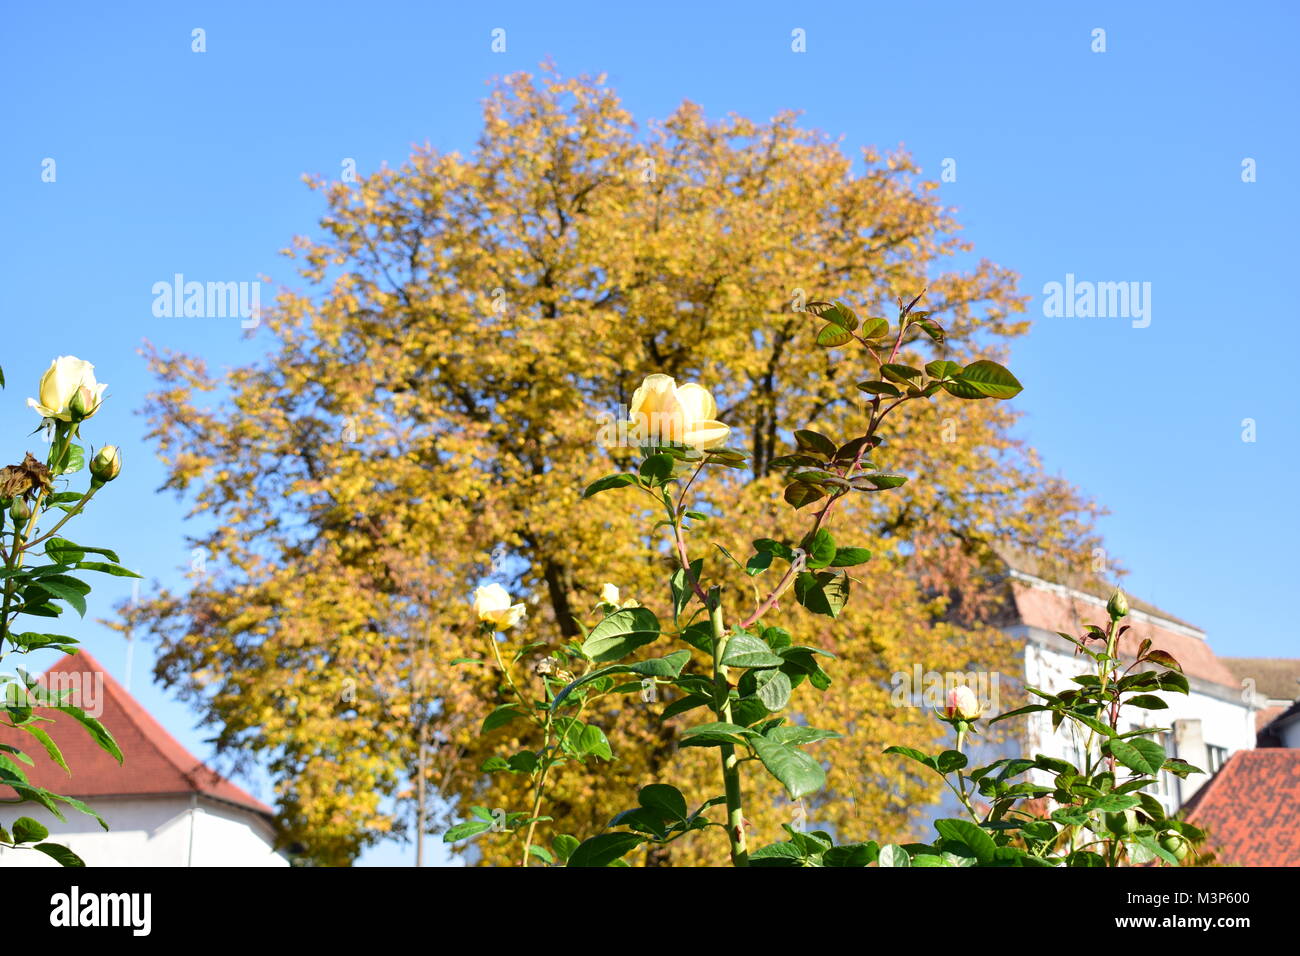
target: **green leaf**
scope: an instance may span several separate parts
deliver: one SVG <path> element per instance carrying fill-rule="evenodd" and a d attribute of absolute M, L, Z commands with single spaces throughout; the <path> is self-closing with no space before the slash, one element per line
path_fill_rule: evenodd
<path fill-rule="evenodd" d="M 670 577 L 670 587 L 672 598 L 675 623 L 691 599 L 694 592 L 690 580 L 698 582 L 701 578 L 704 559 L 698 558 L 690 563 L 690 577 L 688 577 L 685 569 L 678 567 Z"/>
<path fill-rule="evenodd" d="M 724 743 L 744 745 L 747 739 L 756 736 L 755 732 L 737 724 L 722 722 L 712 722 L 688 728 L 682 732 L 682 746 L 713 746 Z"/>
<path fill-rule="evenodd" d="M 970 364 L 951 380 L 943 382 L 943 388 L 956 397 L 968 399 L 979 399 L 989 397 L 997 399 L 1009 399 L 1020 393 L 1023 387 L 1012 373 L 997 363 L 986 360 L 980 360 Z"/>
<path fill-rule="evenodd" d="M 1155 776 L 1165 763 L 1166 755 L 1162 747 L 1153 741 L 1143 738 L 1134 738 L 1129 740 L 1111 739 L 1104 742 L 1103 749 L 1115 757 L 1119 762 L 1141 774 Z"/>
<path fill-rule="evenodd" d="M 142 575 L 118 565 L 101 562 L 85 561 L 79 561 L 74 566 L 80 570 L 90 570 L 121 577 L 142 578 Z"/>
<path fill-rule="evenodd" d="M 35 724 L 25 724 L 20 728 L 35 737 L 40 742 L 51 759 L 71 776 L 71 772 L 59 748 L 47 732 Z"/>
<path fill-rule="evenodd" d="M 963 844 L 972 852 L 980 863 L 985 864 L 991 861 L 996 850 L 996 846 L 991 836 L 983 829 L 970 821 L 958 819 L 942 819 L 935 822 L 935 829 L 947 840 Z"/>
<path fill-rule="evenodd" d="M 485 718 L 481 726 L 480 734 L 485 734 L 493 730 L 506 725 L 519 718 L 526 715 L 512 705 L 506 704 L 498 707 Z"/>
<path fill-rule="evenodd" d="M 938 360 L 928 363 L 925 367 L 926 373 L 932 378 L 940 381 L 954 377 L 962 372 L 962 366 L 957 363 L 945 360 Z"/>
<path fill-rule="evenodd" d="M 660 636 L 661 630 L 658 620 L 652 612 L 645 608 L 626 608 L 610 614 L 594 627 L 582 645 L 582 652 L 589 659 L 598 662 L 619 660 L 637 648 L 655 640 Z"/>
<path fill-rule="evenodd" d="M 858 327 L 859 321 L 853 310 L 841 301 L 837 301 L 833 303 L 823 302 L 813 302 L 806 305 L 806 312 L 819 317 L 843 329 L 851 331 Z"/>
<path fill-rule="evenodd" d="M 897 745 L 886 748 L 883 753 L 887 754 L 896 754 L 905 756 L 925 766 L 934 771 L 939 772 L 937 761 L 936 759 L 916 749 L 904 746 Z"/>
<path fill-rule="evenodd" d="M 787 545 L 770 538 L 755 539 L 752 543 L 756 551 L 761 552 L 768 552 L 787 561 L 793 560 L 794 556 L 793 550 Z"/>
<path fill-rule="evenodd" d="M 675 464 L 675 459 L 672 455 L 665 453 L 652 454 L 643 460 L 639 468 L 639 473 L 642 479 L 652 483 L 661 483 L 668 480 L 672 475 Z"/>
<path fill-rule="evenodd" d="M 794 432 L 794 437 L 799 448 L 816 453 L 828 459 L 832 458 L 836 454 L 838 447 L 835 442 L 820 433 L 810 429 L 801 429 Z"/>
<path fill-rule="evenodd" d="M 790 699 L 792 691 L 791 679 L 783 672 L 774 668 L 760 671 L 756 674 L 756 687 L 755 694 L 768 710 L 774 712 L 779 711 L 787 705 Z"/>
<path fill-rule="evenodd" d="M 66 575 L 44 575 L 38 582 L 30 587 L 45 592 L 58 599 L 64 600 L 78 612 L 80 616 L 84 617 L 86 610 L 85 594 L 90 590 L 88 586 L 76 579 Z"/>
<path fill-rule="evenodd" d="M 853 336 L 850 332 L 835 324 L 828 324 L 819 331 L 816 338 L 816 345 L 829 348 L 842 346 L 852 340 Z"/>
<path fill-rule="evenodd" d="M 771 868 L 782 867 L 786 868 L 803 866 L 807 858 L 805 852 L 788 840 L 764 846 L 750 853 L 748 859 L 752 866 Z"/>
<path fill-rule="evenodd" d="M 820 763 L 808 754 L 794 746 L 763 737 L 752 738 L 750 743 L 765 768 L 785 786 L 791 798 L 796 800 L 821 789 L 825 782 L 825 773 Z"/>
<path fill-rule="evenodd" d="M 444 835 L 443 843 L 451 843 L 477 835 L 490 829 L 494 825 L 492 820 L 471 819 L 458 824 L 450 828 Z"/>
<path fill-rule="evenodd" d="M 922 316 L 918 313 L 918 317 L 913 319 L 910 324 L 918 327 L 922 329 L 928 337 L 932 339 L 936 344 L 943 344 L 946 337 L 943 327 L 937 322 L 926 315 Z"/>
<path fill-rule="evenodd" d="M 890 844 L 880 847 L 878 858 L 878 866 L 885 867 L 911 867 L 911 861 L 907 852 L 901 846 Z"/>
<path fill-rule="evenodd" d="M 71 705 L 64 704 L 54 708 L 71 716 L 80 723 L 88 731 L 99 747 L 112 756 L 121 764 L 123 760 L 122 752 L 111 734 L 100 721 L 88 715 L 81 709 Z"/>
<path fill-rule="evenodd" d="M 795 481 L 786 487 L 783 497 L 791 505 L 797 509 L 801 508 L 824 497 L 826 493 L 822 488 L 801 482 Z"/>
<path fill-rule="evenodd" d="M 34 849 L 43 853 L 57 861 L 62 867 L 84 867 L 85 863 L 78 855 L 69 848 L 59 844 L 44 842 L 35 845 Z"/>
<path fill-rule="evenodd" d="M 830 567 L 841 568 L 854 566 L 866 563 L 872 556 L 872 551 L 863 548 L 846 547 L 848 548 L 837 548 L 830 563 Z"/>
<path fill-rule="evenodd" d="M 1090 801 L 1081 808 L 1085 812 L 1102 812 L 1111 813 L 1120 812 L 1138 806 L 1141 801 L 1135 796 L 1125 794 L 1109 793 Z"/>
<path fill-rule="evenodd" d="M 1125 704 L 1148 710 L 1167 709 L 1168 705 L 1160 696 L 1144 694 L 1135 696 L 1124 701 Z"/>
<path fill-rule="evenodd" d="M 1181 861 L 1173 854 L 1160 845 L 1158 841 L 1148 836 L 1136 836 L 1133 841 L 1156 856 L 1173 866 L 1181 866 Z"/>
<path fill-rule="evenodd" d="M 583 494 L 584 499 L 589 498 L 599 493 L 610 489 L 622 487 L 637 483 L 637 476 L 625 473 L 621 473 L 605 476 L 597 480 L 587 487 Z"/>
<path fill-rule="evenodd" d="M 834 572 L 821 571 L 816 573 L 802 572 L 797 576 L 794 589 L 797 602 L 813 613 L 824 614 L 833 618 L 837 617 L 847 601 L 850 589 L 847 573 L 842 571 Z"/>
<path fill-rule="evenodd" d="M 585 840 L 573 850 L 567 861 L 568 867 L 607 867 L 646 841 L 643 837 L 634 833 L 615 832 L 602 834 Z"/>
<path fill-rule="evenodd" d="M 552 847 L 556 856 L 560 861 L 567 862 L 573 852 L 580 844 L 577 838 L 569 834 L 559 834 L 552 839 Z"/>
<path fill-rule="evenodd" d="M 942 775 L 967 766 L 968 758 L 959 751 L 951 750 L 944 750 L 935 760 L 936 768 Z"/>
<path fill-rule="evenodd" d="M 690 659 L 690 651 L 680 650 L 660 658 L 650 659 L 629 664 L 616 664 L 595 670 L 569 683 L 557 693 L 550 706 L 553 712 L 576 688 L 606 676 L 621 673 L 634 673 L 643 677 L 674 678 L 680 675 L 682 669 Z"/>
<path fill-rule="evenodd" d="M 805 538 L 801 544 L 807 555 L 807 568 L 814 570 L 829 566 L 837 554 L 837 549 L 833 538 L 827 530 L 818 528 L 811 536 Z"/>
<path fill-rule="evenodd" d="M 886 363 L 881 366 L 881 373 L 884 378 L 900 384 L 907 385 L 912 381 L 921 377 L 921 371 L 910 366 L 894 363 Z"/>
<path fill-rule="evenodd" d="M 538 858 L 548 865 L 555 863 L 555 858 L 550 851 L 536 844 L 529 845 L 529 853 Z"/>
<path fill-rule="evenodd" d="M 676 787 L 666 784 L 649 784 L 638 791 L 638 802 L 644 808 L 658 814 L 665 820 L 670 822 L 685 821 L 688 816 L 688 808 L 685 797 Z"/>
<path fill-rule="evenodd" d="M 869 380 L 857 383 L 857 388 L 870 394 L 877 395 L 883 395 L 891 397 L 901 397 L 902 393 L 897 386 L 887 382 L 875 380 Z"/>
<path fill-rule="evenodd" d="M 742 631 L 736 631 L 726 643 L 721 663 L 725 666 L 747 668 L 769 668 L 778 667 L 784 662 L 782 658 L 773 653 L 769 647 L 762 639 Z"/>
<path fill-rule="evenodd" d="M 599 728 L 593 725 L 587 724 L 582 729 L 575 742 L 575 748 L 580 756 L 594 756 L 609 761 L 614 760 L 610 744 L 604 732 Z"/>
<path fill-rule="evenodd" d="M 856 486 L 860 482 L 881 490 L 891 489 L 905 484 L 908 479 L 904 476 L 876 473 L 853 477 L 851 483 Z"/>
<path fill-rule="evenodd" d="M 52 469 L 55 476 L 74 473 L 82 469 L 85 463 L 84 450 L 81 446 L 74 444 L 70 444 L 67 459 L 63 466 L 57 469 Z"/>
<path fill-rule="evenodd" d="M 44 825 L 29 817 L 24 816 L 15 820 L 12 826 L 12 834 L 15 843 L 28 843 L 44 839 L 49 835 L 49 831 Z"/>
<path fill-rule="evenodd" d="M 831 731 L 796 725 L 782 725 L 770 728 L 763 736 L 778 742 L 795 745 L 802 745 L 816 742 L 827 739 L 840 738 L 841 734 Z"/>
<path fill-rule="evenodd" d="M 90 553 L 102 555 L 115 564 L 120 564 L 121 560 L 117 553 L 111 549 L 80 545 L 59 537 L 49 538 L 45 544 L 46 556 L 61 563 L 72 564 L 83 559 L 85 553 Z M 62 555 L 57 557 L 50 552 L 70 552 L 77 555 L 69 560 L 65 560 Z"/>

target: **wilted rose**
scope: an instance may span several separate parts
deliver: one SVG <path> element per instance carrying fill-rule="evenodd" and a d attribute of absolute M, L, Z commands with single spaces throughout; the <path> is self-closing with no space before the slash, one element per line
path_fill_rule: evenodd
<path fill-rule="evenodd" d="M 53 490 L 53 478 L 49 469 L 27 452 L 23 463 L 16 465 L 10 465 L 0 469 L 0 499 L 8 499 L 38 493 L 47 493 Z"/>

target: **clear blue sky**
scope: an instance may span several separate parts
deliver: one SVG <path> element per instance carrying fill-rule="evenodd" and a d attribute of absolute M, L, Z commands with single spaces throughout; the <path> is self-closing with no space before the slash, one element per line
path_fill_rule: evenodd
<path fill-rule="evenodd" d="M 0 31 L 0 191 L 6 390 L 0 394 L 0 435 L 25 435 L 37 422 L 23 404 L 56 353 L 92 359 L 112 395 L 88 435 L 123 446 L 127 472 L 71 536 L 85 543 L 114 543 L 146 576 L 174 584 L 188 559 L 180 504 L 154 493 L 162 478 L 136 414 L 150 385 L 137 350 L 142 340 L 201 354 L 216 368 L 261 356 L 269 339 L 242 340 L 238 319 L 155 319 L 150 286 L 179 272 L 192 279 L 297 281 L 276 252 L 315 224 L 321 205 L 298 181 L 304 171 L 336 178 L 346 157 L 363 171 L 401 163 L 415 142 L 468 151 L 476 137 L 487 80 L 553 58 L 564 73 L 605 71 L 639 121 L 663 116 L 688 97 L 715 116 L 732 110 L 760 119 L 796 107 L 807 124 L 844 138 L 846 147 L 906 145 L 935 179 L 945 158 L 956 159 L 957 180 L 942 187 L 979 254 L 1021 273 L 1035 329 L 1014 348 L 1013 367 L 1025 384 L 1022 433 L 1057 471 L 1112 510 L 1102 528 L 1135 593 L 1205 628 L 1219 654 L 1296 655 L 1292 557 L 1300 526 L 1291 489 L 1299 461 L 1295 371 L 1276 360 L 1292 343 L 1300 142 L 1296 120 L 1298 8 L 1293 4 L 950 3 L 535 4 L 371 3 L 77 3 L 50 8 L 7 2 Z M 1151 325 L 1139 329 L 1127 318 L 1044 318 L 1044 284 L 1081 280 L 1151 282 Z M 200 756 L 211 752 L 191 713 L 149 684 L 150 648 L 138 650 L 132 686 L 150 710 Z M 89 622 L 79 636 L 120 679 L 126 675 L 123 641 Z M 105 615 L 130 589 L 115 580 L 96 588 L 87 619 Z M 368 855 L 369 862 L 403 862 L 410 852 L 389 847 Z M 507 53 L 490 52 L 491 30 L 506 29 Z M 205 29 L 207 53 L 191 53 L 192 29 Z M 793 29 L 806 31 L 807 53 L 791 52 Z M 1243 159 L 1256 160 L 1257 182 L 1242 182 Z M 56 182 L 41 182 L 44 159 L 56 160 Z M 1094 28 L 1106 30 L 1106 52 L 1092 52 Z M 20 457 L 24 442 L 11 436 L 2 455 Z M 1241 441 L 1245 418 L 1255 420 L 1256 442 Z M 269 801 L 264 780 L 243 780 Z"/>

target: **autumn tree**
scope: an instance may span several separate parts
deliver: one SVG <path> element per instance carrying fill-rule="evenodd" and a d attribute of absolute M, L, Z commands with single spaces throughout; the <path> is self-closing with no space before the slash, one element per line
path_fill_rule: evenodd
<path fill-rule="evenodd" d="M 315 233 L 292 242 L 304 288 L 282 292 L 262 325 L 275 343 L 268 360 L 214 375 L 197 356 L 148 351 L 160 384 L 147 410 L 172 488 L 205 520 L 193 540 L 213 557 L 187 588 L 123 610 L 125 626 L 153 633 L 160 647 L 157 678 L 194 702 L 228 753 L 264 757 L 274 778 L 284 839 L 318 863 L 340 864 L 395 829 L 406 833 L 421 739 L 429 785 L 456 805 L 520 806 L 524 784 L 478 769 L 501 744 L 536 745 L 518 724 L 479 738 L 481 720 L 505 697 L 487 668 L 452 662 L 484 655 L 467 597 L 475 585 L 491 579 L 528 598 L 530 617 L 511 640 L 539 642 L 537 654 L 579 634 L 607 581 L 649 607 L 668 606 L 659 584 L 671 559 L 651 545 L 650 520 L 609 495 L 581 501 L 582 488 L 631 453 L 602 440 L 647 372 L 707 383 L 751 464 L 710 481 L 706 494 L 729 518 L 695 536 L 740 554 L 758 530 L 792 520 L 771 461 L 791 449 L 791 428 L 821 422 L 832 435 L 861 410 L 838 379 L 851 371 L 813 342 L 818 326 L 800 307 L 809 298 L 847 298 L 866 316 L 918 290 L 949 332 L 944 345 L 909 343 L 907 361 L 994 355 L 1025 328 L 1012 273 L 982 260 L 963 272 L 954 261 L 968 252 L 952 216 L 906 154 L 864 150 L 858 161 L 787 113 L 761 124 L 736 116 L 711 121 L 691 102 L 642 132 L 601 79 L 563 78 L 550 70 L 507 77 L 486 100 L 482 138 L 468 156 L 419 148 L 400 169 L 382 169 L 356 183 L 311 182 L 328 206 Z M 925 476 L 893 494 L 847 505 L 835 518 L 871 541 L 876 558 L 858 570 L 858 596 L 838 621 L 802 620 L 838 657 L 835 682 L 807 717 L 846 736 L 822 745 L 836 763 L 827 791 L 801 811 L 852 836 L 902 834 L 937 786 L 880 754 L 886 743 L 930 744 L 937 729 L 922 710 L 890 706 L 891 675 L 917 663 L 936 671 L 1012 668 L 1007 645 L 990 622 L 998 600 L 988 561 L 993 541 L 1062 554 L 1089 547 L 1089 508 L 1010 436 L 1015 412 L 996 403 L 910 405 L 875 458 L 885 467 Z M 713 760 L 674 747 L 679 721 L 659 719 L 665 703 L 622 702 L 587 716 L 607 733 L 616 761 L 594 773 L 568 772 L 553 785 L 553 831 L 587 835 L 607 822 L 621 796 L 675 764 L 711 796 Z M 756 840 L 773 837 L 794 810 L 775 788 L 746 795 Z M 702 861 L 705 848 L 682 841 L 669 863 Z M 445 814 L 430 817 L 431 833 L 446 829 Z M 482 859 L 497 861 L 491 840 L 483 840 Z M 733 567 L 731 586 L 751 588 Z M 728 563 L 716 547 L 705 560 Z"/>

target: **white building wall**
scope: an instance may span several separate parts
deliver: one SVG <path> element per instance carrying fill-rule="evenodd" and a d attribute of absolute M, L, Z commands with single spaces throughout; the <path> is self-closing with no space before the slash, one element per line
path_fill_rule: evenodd
<path fill-rule="evenodd" d="M 67 807 L 67 823 L 60 822 L 45 809 L 34 804 L 16 805 L 4 818 L 8 825 L 18 816 L 28 816 L 49 828 L 49 841 L 67 845 L 90 866 L 146 866 L 169 867 L 200 866 L 288 866 L 287 860 L 271 849 L 269 828 L 252 814 L 203 797 L 151 797 L 101 798 L 93 803 L 112 829 L 105 832 L 93 818 Z M 0 866 L 58 866 L 55 861 L 37 851 L 0 849 Z"/>

